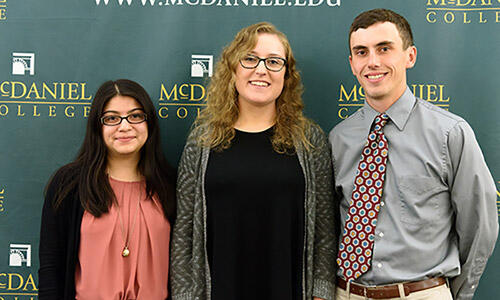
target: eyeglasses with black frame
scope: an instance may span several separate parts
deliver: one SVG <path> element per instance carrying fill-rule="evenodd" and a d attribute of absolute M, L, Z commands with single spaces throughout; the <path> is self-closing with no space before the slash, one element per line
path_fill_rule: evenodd
<path fill-rule="evenodd" d="M 124 117 L 117 115 L 106 115 L 100 118 L 102 124 L 108 126 L 116 126 L 121 124 L 124 119 L 130 124 L 138 124 L 146 121 L 147 120 L 147 116 L 145 113 L 141 112 L 136 112 L 138 113 L 133 113 L 128 115 Z"/>
<path fill-rule="evenodd" d="M 277 72 L 281 71 L 286 64 L 287 60 L 283 58 L 279 57 L 273 57 L 261 58 L 257 56 L 249 54 L 240 59 L 240 63 L 242 67 L 248 69 L 252 69 L 257 68 L 261 61 L 263 61 L 265 66 L 268 70 L 273 72 Z"/>

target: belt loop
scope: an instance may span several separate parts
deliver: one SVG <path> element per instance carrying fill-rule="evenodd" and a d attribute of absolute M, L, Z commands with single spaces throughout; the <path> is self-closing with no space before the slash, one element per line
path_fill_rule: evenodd
<path fill-rule="evenodd" d="M 347 296 L 348 300 L 350 300 L 350 280 L 347 280 L 346 287 Z"/>
<path fill-rule="evenodd" d="M 400 299 L 406 299 L 406 297 L 404 287 L 402 283 L 398 283 L 398 287 Z"/>

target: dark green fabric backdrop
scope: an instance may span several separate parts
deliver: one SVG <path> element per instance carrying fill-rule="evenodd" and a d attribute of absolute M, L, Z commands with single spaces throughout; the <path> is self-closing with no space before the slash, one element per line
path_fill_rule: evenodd
<path fill-rule="evenodd" d="M 52 173 L 59 167 L 73 159 L 83 139 L 86 118 L 93 93 L 102 82 L 109 79 L 127 78 L 140 82 L 150 94 L 157 107 L 162 129 L 162 142 L 169 161 L 176 166 L 191 122 L 202 108 L 211 69 L 222 49 L 242 27 L 264 20 L 272 22 L 289 37 L 302 75 L 305 88 L 304 98 L 307 116 L 316 120 L 326 132 L 363 104 L 363 93 L 350 71 L 348 60 L 347 33 L 352 19 L 363 10 L 379 7 L 390 8 L 404 15 L 412 25 L 418 50 L 417 65 L 408 73 L 409 83 L 416 95 L 464 117 L 474 129 L 496 183 L 500 187 L 500 133 L 499 98 L 500 0 L 194 0 L 0 0 L 0 300 L 37 299 L 38 237 L 44 186 Z M 489 262 L 475 299 L 496 299 L 500 293 L 499 279 L 500 253 L 498 248 Z"/>

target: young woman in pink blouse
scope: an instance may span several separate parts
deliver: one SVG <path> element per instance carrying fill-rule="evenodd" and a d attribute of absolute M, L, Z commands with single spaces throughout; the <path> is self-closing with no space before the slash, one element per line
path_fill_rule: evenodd
<path fill-rule="evenodd" d="M 48 182 L 42 216 L 40 243 L 39 299 L 119 300 L 132 299 L 165 300 L 168 295 L 168 265 L 170 229 L 175 217 L 175 175 L 162 154 L 159 137 L 159 128 L 154 106 L 145 90 L 135 82 L 123 79 L 105 82 L 98 90 L 94 98 L 88 118 L 86 136 L 76 159 L 58 170 Z"/>

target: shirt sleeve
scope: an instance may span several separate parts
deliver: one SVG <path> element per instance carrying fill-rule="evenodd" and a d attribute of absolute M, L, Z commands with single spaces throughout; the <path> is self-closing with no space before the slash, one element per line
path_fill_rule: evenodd
<path fill-rule="evenodd" d="M 65 231 L 66 229 L 62 222 L 64 211 L 62 206 L 57 212 L 53 206 L 57 186 L 63 184 L 60 175 L 56 174 L 49 184 L 46 194 L 42 212 L 39 248 L 39 255 L 40 267 L 38 272 L 39 276 L 39 292 L 38 299 L 62 299 L 64 294 L 65 274 L 64 266 L 65 250 L 65 246 L 67 243 Z"/>
<path fill-rule="evenodd" d="M 322 131 L 318 130 L 319 131 L 312 142 L 315 148 L 311 150 L 313 152 L 311 164 L 313 168 L 315 184 L 316 206 L 314 249 L 314 256 L 313 260 L 314 268 L 313 296 L 325 299 L 334 299 L 335 288 L 336 258 L 338 246 L 335 225 L 338 218 L 338 205 L 334 203 L 333 192 L 334 181 L 332 173 L 331 151 L 326 137 Z"/>
<path fill-rule="evenodd" d="M 481 276 L 486 266 L 487 261 L 493 250 L 498 236 L 498 219 L 496 205 L 496 188 L 472 129 L 464 120 L 456 124 L 449 132 L 447 143 L 447 161 L 446 165 L 450 190 L 450 197 L 456 216 L 455 223 L 461 268 L 461 274 L 451 279 L 451 288 L 454 298 L 458 300 L 472 299 L 474 292 L 478 285 Z"/>
<path fill-rule="evenodd" d="M 177 216 L 172 235 L 170 260 L 171 266 L 171 281 L 172 299 L 177 300 L 181 300 L 194 299 L 193 294 L 194 287 L 191 275 L 192 266 L 191 268 L 193 241 L 193 217 L 195 189 L 196 171 L 195 167 L 198 159 L 196 141 L 191 134 L 185 146 L 179 165 L 177 184 Z"/>

